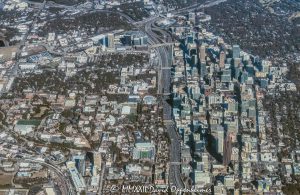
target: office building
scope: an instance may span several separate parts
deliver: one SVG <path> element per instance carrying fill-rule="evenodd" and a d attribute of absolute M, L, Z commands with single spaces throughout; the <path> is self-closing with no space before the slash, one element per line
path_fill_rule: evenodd
<path fill-rule="evenodd" d="M 81 154 L 77 155 L 75 155 L 72 157 L 72 161 L 75 162 L 75 165 L 80 174 L 85 175 L 85 155 Z"/>
<path fill-rule="evenodd" d="M 109 49 L 114 49 L 115 47 L 114 38 L 114 34 L 110 33 L 107 35 L 107 44 Z"/>
<path fill-rule="evenodd" d="M 191 12 L 190 12 L 188 16 L 190 22 L 195 24 L 196 17 L 195 13 Z"/>
<path fill-rule="evenodd" d="M 223 165 L 225 166 L 229 165 L 230 161 L 231 161 L 232 147 L 232 140 L 231 136 L 233 135 L 229 134 L 226 137 L 226 139 L 224 145 L 223 161 Z"/>
<path fill-rule="evenodd" d="M 240 58 L 234 58 L 234 67 L 239 67 L 242 62 L 242 59 Z"/>
<path fill-rule="evenodd" d="M 140 45 L 141 45 L 141 41 L 139 37 L 135 37 L 133 40 L 133 45 L 137 46 Z"/>
<path fill-rule="evenodd" d="M 205 172 L 201 170 L 197 169 L 195 170 L 194 171 L 194 185 L 198 187 L 204 187 L 206 185 L 210 184 L 212 181 L 211 176 L 209 172 Z"/>
<path fill-rule="evenodd" d="M 144 36 L 140 38 L 140 43 L 142 46 L 147 45 L 148 41 L 148 40 L 147 36 Z"/>
<path fill-rule="evenodd" d="M 202 78 L 206 76 L 207 75 L 207 71 L 206 64 L 205 62 L 201 62 L 200 66 L 200 70 L 201 76 Z"/>
<path fill-rule="evenodd" d="M 191 65 L 196 65 L 198 61 L 196 60 L 198 60 L 196 55 L 192 55 L 191 58 Z"/>
<path fill-rule="evenodd" d="M 224 127 L 223 127 L 219 125 L 215 125 L 211 127 L 211 132 L 215 140 L 215 148 L 218 154 L 219 153 L 223 155 L 224 149 Z"/>
<path fill-rule="evenodd" d="M 233 45 L 232 52 L 233 54 L 233 58 L 239 58 L 240 56 L 240 49 L 239 45 Z"/>
<path fill-rule="evenodd" d="M 194 44 L 194 39 L 193 35 L 189 35 L 186 40 L 187 40 L 186 43 L 189 44 Z"/>
<path fill-rule="evenodd" d="M 220 60 L 219 58 L 220 62 L 219 60 L 219 66 L 220 68 L 224 68 L 225 64 L 225 60 L 226 56 L 224 51 L 221 51 L 220 54 Z"/>
<path fill-rule="evenodd" d="M 123 41 L 122 41 L 125 46 L 131 46 L 132 44 L 132 36 L 129 34 L 125 34 L 123 38 Z"/>
<path fill-rule="evenodd" d="M 66 163 L 68 169 L 71 175 L 72 180 L 73 184 L 74 185 L 77 192 L 79 193 L 85 189 L 86 187 L 85 181 L 76 168 L 75 163 L 71 161 L 70 161 Z"/>
<path fill-rule="evenodd" d="M 200 50 L 200 60 L 201 62 L 205 62 L 206 58 L 206 49 L 204 45 L 201 45 Z"/>

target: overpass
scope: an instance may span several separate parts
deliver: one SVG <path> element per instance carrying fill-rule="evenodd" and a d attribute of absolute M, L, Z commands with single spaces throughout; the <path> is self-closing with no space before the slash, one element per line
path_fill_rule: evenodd
<path fill-rule="evenodd" d="M 149 48 L 155 48 L 167 46 L 171 46 L 175 44 L 175 42 L 169 42 L 167 43 L 163 43 L 150 45 Z"/>

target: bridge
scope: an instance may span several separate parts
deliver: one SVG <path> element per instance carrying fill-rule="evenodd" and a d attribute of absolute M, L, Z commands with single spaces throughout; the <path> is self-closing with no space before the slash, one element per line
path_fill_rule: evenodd
<path fill-rule="evenodd" d="M 163 67 L 160 69 L 165 70 L 171 70 L 173 68 L 171 67 Z"/>
<path fill-rule="evenodd" d="M 170 162 L 171 165 L 181 165 L 181 162 Z"/>
<path fill-rule="evenodd" d="M 171 46 L 175 44 L 174 42 L 170 42 L 168 43 L 154 44 L 153 44 L 147 47 L 151 48 L 155 48 L 167 46 Z"/>

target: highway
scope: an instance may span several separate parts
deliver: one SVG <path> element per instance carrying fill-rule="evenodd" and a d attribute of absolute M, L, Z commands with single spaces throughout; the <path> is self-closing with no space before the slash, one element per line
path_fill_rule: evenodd
<path fill-rule="evenodd" d="M 181 146 L 180 139 L 177 133 L 176 127 L 174 121 L 172 121 L 172 106 L 166 101 L 169 99 L 169 95 L 171 91 L 171 67 L 172 65 L 170 53 L 166 48 L 167 44 L 166 45 L 155 49 L 160 59 L 159 61 L 158 76 L 158 94 L 162 94 L 162 101 L 161 101 L 163 108 L 163 114 L 164 124 L 171 140 L 170 151 L 170 159 L 169 178 L 169 182 L 170 186 L 176 186 L 178 190 L 178 188 L 184 188 L 185 186 L 182 180 L 181 175 L 181 169 L 180 165 L 181 159 Z M 158 35 L 153 32 L 152 29 L 156 20 L 159 20 L 161 18 L 157 18 L 148 21 L 145 26 L 145 32 L 148 36 L 150 41 L 149 42 L 150 45 L 154 45 L 160 43 Z"/>
<path fill-rule="evenodd" d="M 160 47 L 154 47 L 158 56 L 159 60 L 158 69 L 158 94 L 162 95 L 162 102 L 164 119 L 164 123 L 171 140 L 170 153 L 170 161 L 169 178 L 169 182 L 170 186 L 176 186 L 178 190 L 178 188 L 183 188 L 186 186 L 182 180 L 180 167 L 181 157 L 181 143 L 180 138 L 178 135 L 175 123 L 172 120 L 172 109 L 171 105 L 167 103 L 168 96 L 171 91 L 171 69 L 172 63 L 170 53 L 167 48 L 169 45 L 169 43 L 165 43 L 153 30 L 157 21 L 161 19 L 160 17 L 155 17 L 148 19 L 144 22 L 134 23 L 132 24 L 138 24 L 140 30 L 146 33 L 149 37 L 148 42 L 150 46 L 159 45 L 163 45 Z M 185 8 L 171 12 L 173 14 L 178 14 L 184 12 L 193 11 L 200 8 L 209 7 L 213 6 L 226 1 L 227 0 L 218 0 L 216 1 L 211 1 L 207 3 L 200 5 L 192 5 L 186 8 Z M 166 31 L 160 31 L 160 33 L 164 33 L 167 35 Z M 144 24 L 144 28 L 140 27 Z M 127 20 L 132 22 L 132 19 Z M 129 16 L 123 18 L 130 18 Z"/>
<path fill-rule="evenodd" d="M 167 95 L 170 94 L 171 84 L 171 67 L 172 65 L 170 53 L 166 48 L 167 44 L 165 46 L 156 48 L 156 52 L 158 53 L 159 59 L 158 88 L 158 94 L 162 94 L 162 101 L 164 117 L 164 124 L 171 139 L 170 154 L 169 182 L 170 186 L 176 186 L 178 190 L 178 188 L 184 188 L 185 186 L 181 176 L 181 168 L 180 164 L 181 160 L 181 142 L 177 130 L 175 123 L 172 119 L 172 107 L 168 104 L 166 100 L 168 99 Z M 148 34 L 150 47 L 153 45 L 158 45 L 162 42 L 165 43 L 162 39 L 161 41 L 159 37 L 153 30 L 155 27 L 154 23 L 162 18 L 159 17 L 155 17 L 146 21 L 145 26 L 145 33 Z M 210 1 L 204 4 L 198 5 L 198 4 L 187 7 L 179 10 L 175 10 L 169 13 L 175 14 L 179 14 L 179 13 L 195 11 L 196 9 L 214 6 L 218 4 L 227 1 L 225 0 L 219 0 L 215 1 Z M 162 33 L 168 34 L 164 31 L 159 31 Z"/>
<path fill-rule="evenodd" d="M 162 18 L 159 16 L 149 18 L 143 21 L 138 22 L 134 21 L 131 17 L 122 12 L 106 10 L 95 10 L 87 8 L 78 8 L 75 6 L 68 6 L 52 3 L 51 2 L 46 4 L 47 6 L 52 7 L 57 7 L 76 10 L 89 11 L 112 13 L 116 13 L 123 17 L 130 23 L 146 34 L 147 34 L 149 38 L 148 41 L 149 45 L 155 50 L 158 57 L 158 94 L 162 96 L 162 103 L 164 114 L 164 123 L 171 140 L 170 153 L 169 185 L 184 189 L 185 185 L 182 180 L 181 175 L 180 167 L 181 157 L 181 142 L 177 132 L 175 123 L 172 119 L 172 107 L 167 102 L 168 97 L 171 91 L 171 68 L 172 64 L 171 57 L 169 50 L 168 51 L 169 44 L 162 40 L 154 31 L 155 23 Z M 195 9 L 210 7 L 226 1 L 227 0 L 217 0 L 215 1 L 210 1 L 203 4 L 195 4 L 182 9 L 170 11 L 169 13 L 176 15 L 185 12 L 189 12 L 197 10 Z M 155 45 L 159 45 L 162 44 L 162 46 L 154 47 Z M 160 33 L 167 33 L 164 31 L 160 31 Z"/>
<path fill-rule="evenodd" d="M 72 184 L 71 184 L 69 179 L 66 179 L 66 175 L 61 171 L 61 169 L 53 165 L 42 161 L 29 159 L 19 159 L 22 161 L 34 163 L 38 163 L 54 171 L 57 175 L 59 179 L 61 187 L 62 193 L 63 194 L 72 195 L 76 192 L 73 189 Z"/>
<path fill-rule="evenodd" d="M 57 167 L 51 164 L 47 163 L 43 161 L 30 159 L 22 158 L 6 158 L 0 157 L 0 160 L 14 160 L 18 162 L 22 162 L 37 163 L 42 165 L 50 169 L 56 173 L 57 174 L 60 185 L 60 188 L 62 195 L 73 195 L 75 192 L 70 182 L 66 177 L 62 171 Z"/>
<path fill-rule="evenodd" d="M 167 129 L 167 131 L 171 139 L 170 152 L 170 161 L 169 178 L 169 182 L 170 186 L 175 186 L 178 188 L 176 189 L 181 188 L 181 189 L 185 187 L 185 185 L 182 180 L 181 175 L 181 169 L 180 165 L 181 159 L 181 143 L 180 139 L 177 134 L 176 130 L 176 126 L 174 122 L 175 121 L 170 120 L 169 121 L 165 121 L 164 123 Z"/>

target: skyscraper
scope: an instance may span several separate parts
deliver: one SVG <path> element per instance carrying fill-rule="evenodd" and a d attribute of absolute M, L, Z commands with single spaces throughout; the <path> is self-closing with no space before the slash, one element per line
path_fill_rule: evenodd
<path fill-rule="evenodd" d="M 206 76 L 207 72 L 206 65 L 206 63 L 201 61 L 200 67 L 201 75 L 202 78 Z"/>
<path fill-rule="evenodd" d="M 233 53 L 233 58 L 239 58 L 240 56 L 240 49 L 239 45 L 233 45 L 232 51 Z"/>
<path fill-rule="evenodd" d="M 200 50 L 200 62 L 205 62 L 206 58 L 206 50 L 205 52 L 206 49 L 204 45 L 201 45 Z"/>
<path fill-rule="evenodd" d="M 225 52 L 223 51 L 220 52 L 220 57 L 219 64 L 220 68 L 224 68 L 225 62 L 225 57 L 226 59 Z"/>
<path fill-rule="evenodd" d="M 108 43 L 107 42 L 108 46 L 109 49 L 114 49 L 115 46 L 114 41 L 114 34 L 110 33 L 107 35 Z"/>
<path fill-rule="evenodd" d="M 240 58 L 234 58 L 234 67 L 239 67 L 241 63 L 241 61 L 243 59 Z"/>
<path fill-rule="evenodd" d="M 217 125 L 212 127 L 211 132 L 215 140 L 215 147 L 217 148 L 215 148 L 217 153 L 222 154 L 223 154 L 224 150 L 224 127 L 219 125 Z"/>
<path fill-rule="evenodd" d="M 196 55 L 192 55 L 191 57 L 191 61 L 192 65 L 196 65 L 197 63 L 197 56 Z"/>
<path fill-rule="evenodd" d="M 226 166 L 230 163 L 232 151 L 232 139 L 230 133 L 228 136 L 227 134 L 224 144 L 223 160 L 223 165 Z"/>

